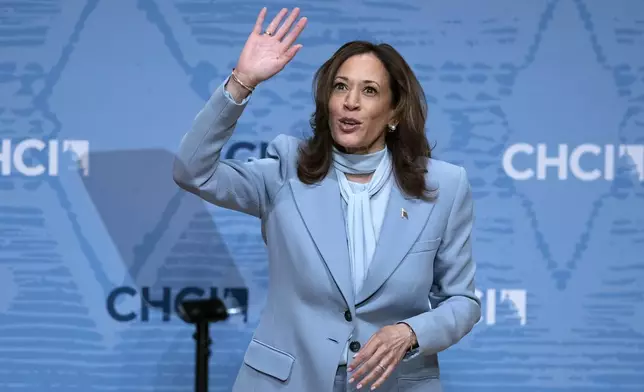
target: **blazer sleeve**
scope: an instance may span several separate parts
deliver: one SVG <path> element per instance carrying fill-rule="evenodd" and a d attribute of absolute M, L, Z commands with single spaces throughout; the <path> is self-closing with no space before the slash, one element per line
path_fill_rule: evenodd
<path fill-rule="evenodd" d="M 434 262 L 434 280 L 429 296 L 432 310 L 402 321 L 408 324 L 415 332 L 419 345 L 413 356 L 434 354 L 444 350 L 453 345 L 470 332 L 481 317 L 481 302 L 475 294 L 475 264 L 472 257 L 472 248 L 473 204 L 471 190 L 465 169 L 461 167 L 457 188 L 443 238 Z"/>
<path fill-rule="evenodd" d="M 287 177 L 289 156 L 293 138 L 283 135 L 278 136 L 268 145 L 265 158 L 246 161 L 231 159 L 221 159 L 222 148 L 232 135 L 238 120 L 247 104 L 249 97 L 239 103 L 235 102 L 225 89 L 226 79 L 214 92 L 194 120 L 191 128 L 183 137 L 173 163 L 173 179 L 178 186 L 215 205 L 241 212 L 257 217 L 262 217 L 267 209 L 271 198 L 284 183 Z"/>

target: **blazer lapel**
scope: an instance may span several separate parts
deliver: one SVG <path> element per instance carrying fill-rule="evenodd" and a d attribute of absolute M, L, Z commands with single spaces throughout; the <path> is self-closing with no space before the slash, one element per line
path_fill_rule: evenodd
<path fill-rule="evenodd" d="M 414 243 L 427 222 L 434 204 L 411 198 L 406 198 L 394 182 L 391 190 L 378 242 L 363 285 L 356 298 L 356 306 L 367 300 L 381 287 L 398 266 Z"/>
<path fill-rule="evenodd" d="M 335 171 L 330 169 L 330 173 L 318 184 L 312 185 L 305 185 L 296 178 L 289 181 L 299 213 L 302 217 L 307 228 L 335 282 L 349 307 L 353 310 L 354 298 L 347 239 L 340 192 Z"/>

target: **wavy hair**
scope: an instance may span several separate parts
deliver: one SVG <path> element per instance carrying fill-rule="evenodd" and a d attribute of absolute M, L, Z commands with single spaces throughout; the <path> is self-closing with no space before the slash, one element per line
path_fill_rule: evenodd
<path fill-rule="evenodd" d="M 313 133 L 299 148 L 297 175 L 302 183 L 313 184 L 319 182 L 328 174 L 332 164 L 332 148 L 334 144 L 329 126 L 329 102 L 333 87 L 333 82 L 339 68 L 346 60 L 355 55 L 372 53 L 381 61 L 388 73 L 394 111 L 394 117 L 398 122 L 396 130 L 392 132 L 385 131 L 385 142 L 392 154 L 393 171 L 398 185 L 407 196 L 427 200 L 433 198 L 433 190 L 428 190 L 426 182 L 427 164 L 432 152 L 425 134 L 425 126 L 427 115 L 427 103 L 423 89 L 410 67 L 401 55 L 391 45 L 384 43 L 376 44 L 365 41 L 352 41 L 343 45 L 316 71 L 313 83 L 315 110 L 309 120 Z"/>

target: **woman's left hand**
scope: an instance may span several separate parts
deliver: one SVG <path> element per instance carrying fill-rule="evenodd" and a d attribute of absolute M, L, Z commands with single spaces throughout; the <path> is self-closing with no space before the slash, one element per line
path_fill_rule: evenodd
<path fill-rule="evenodd" d="M 412 342 L 413 337 L 413 333 L 410 335 L 411 328 L 405 324 L 397 324 L 395 325 L 385 326 L 373 335 L 354 357 L 347 369 L 350 372 L 359 367 L 351 376 L 350 383 L 359 380 L 357 388 L 361 388 L 375 381 L 371 388 L 372 390 L 381 386 L 384 381 L 388 378 L 398 364 L 404 357 Z M 362 378 L 368 371 L 369 373 L 366 377 Z"/>

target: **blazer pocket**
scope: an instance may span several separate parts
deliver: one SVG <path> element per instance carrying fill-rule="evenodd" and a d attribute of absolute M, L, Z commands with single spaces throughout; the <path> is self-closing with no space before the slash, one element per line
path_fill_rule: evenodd
<path fill-rule="evenodd" d="M 276 378 L 281 381 L 286 381 L 290 376 L 291 371 L 295 358 L 291 355 L 268 345 L 253 338 L 251 341 L 244 357 L 244 363 L 254 369 L 260 372 Z"/>
<path fill-rule="evenodd" d="M 441 240 L 441 238 L 437 238 L 437 239 L 426 241 L 419 241 L 413 244 L 408 253 L 410 254 L 413 253 L 425 252 L 434 250 L 438 248 L 440 244 Z"/>

